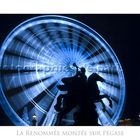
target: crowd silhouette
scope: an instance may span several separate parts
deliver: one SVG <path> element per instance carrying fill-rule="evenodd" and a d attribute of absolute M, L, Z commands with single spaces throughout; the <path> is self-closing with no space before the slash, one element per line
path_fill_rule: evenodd
<path fill-rule="evenodd" d="M 105 106 L 102 100 L 103 98 L 107 98 L 110 104 L 110 107 L 112 107 L 112 102 L 108 95 L 100 95 L 100 92 L 98 88 L 97 81 L 103 82 L 105 81 L 102 77 L 95 73 L 93 73 L 87 78 L 86 74 L 86 70 L 84 67 L 80 68 L 74 63 L 73 65 L 76 69 L 76 73 L 75 76 L 62 79 L 63 85 L 58 85 L 57 88 L 61 91 L 67 91 L 67 94 L 61 94 L 58 96 L 56 105 L 54 107 L 55 109 L 58 113 L 57 120 L 55 125 L 59 125 L 58 126 L 62 124 L 62 118 L 74 108 L 78 106 L 78 110 L 73 114 L 74 122 L 73 126 L 98 126 L 98 112 L 97 114 L 95 103 L 97 102 L 101 102 L 103 107 L 103 111 L 105 111 Z"/>

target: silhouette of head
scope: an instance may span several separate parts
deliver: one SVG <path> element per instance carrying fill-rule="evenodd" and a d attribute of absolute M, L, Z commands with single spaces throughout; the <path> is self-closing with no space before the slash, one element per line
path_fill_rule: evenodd
<path fill-rule="evenodd" d="M 73 63 L 74 68 L 76 65 L 76 63 Z"/>
<path fill-rule="evenodd" d="M 83 74 L 86 72 L 86 69 L 83 67 L 82 66 L 81 71 Z"/>

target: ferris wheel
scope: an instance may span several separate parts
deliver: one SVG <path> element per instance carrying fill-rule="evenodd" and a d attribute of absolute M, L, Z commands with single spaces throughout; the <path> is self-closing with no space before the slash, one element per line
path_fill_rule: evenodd
<path fill-rule="evenodd" d="M 12 30 L 10 34 L 6 38 L 1 47 L 0 54 L 0 94 L 0 103 L 2 107 L 7 115 L 15 125 L 31 125 L 30 121 L 35 113 L 36 114 L 38 126 L 49 126 L 53 125 L 56 118 L 56 113 L 54 107 L 57 98 L 62 92 L 57 89 L 57 85 L 60 85 L 62 77 L 69 77 L 75 75 L 75 70 L 71 64 L 75 63 L 80 67 L 85 67 L 87 77 L 94 72 L 98 74 L 105 79 L 105 82 L 97 82 L 101 95 L 108 95 L 111 99 L 114 106 L 110 108 L 108 100 L 102 99 L 106 107 L 106 112 L 102 112 L 102 106 L 100 103 L 96 103 L 97 112 L 99 116 L 98 120 L 101 125 L 116 125 L 122 113 L 125 100 L 125 81 L 122 68 L 118 59 L 111 47 L 97 32 L 86 25 L 76 20 L 67 17 L 55 15 L 47 15 L 45 16 L 39 16 L 28 20 L 22 23 Z M 71 114 L 68 114 L 63 120 L 66 125 L 71 124 L 72 120 Z"/>

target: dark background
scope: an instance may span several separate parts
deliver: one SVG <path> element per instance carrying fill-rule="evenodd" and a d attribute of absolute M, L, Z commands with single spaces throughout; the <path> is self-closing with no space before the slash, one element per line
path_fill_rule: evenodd
<path fill-rule="evenodd" d="M 136 15 L 128 14 L 125 15 L 121 14 L 120 15 L 116 14 L 112 14 L 108 15 L 104 14 L 100 15 L 101 14 L 81 15 L 77 15 L 73 14 L 75 15 L 64 15 L 78 20 L 86 24 L 92 28 L 100 34 L 111 46 L 118 57 L 122 66 L 123 69 L 126 82 L 126 102 L 125 107 L 122 118 L 136 118 L 140 112 L 140 75 L 139 73 L 140 69 L 139 65 L 140 55 L 139 51 L 140 49 L 140 15 Z M 21 15 L 15 14 L 17 15 L 0 15 L 0 45 L 1 47 L 2 43 L 11 30 L 17 26 L 17 25 L 26 20 L 33 17 L 37 16 L 39 15 Z M 0 125 L 12 125 L 12 124 L 5 114 L 1 107 L 0 108 Z"/>

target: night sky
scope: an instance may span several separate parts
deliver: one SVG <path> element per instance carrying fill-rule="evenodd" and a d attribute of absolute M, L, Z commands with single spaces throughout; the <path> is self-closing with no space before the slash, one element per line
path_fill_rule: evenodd
<path fill-rule="evenodd" d="M 140 73 L 139 75 L 140 69 L 139 65 L 140 55 L 139 51 L 140 49 L 140 15 L 135 15 L 129 14 L 125 15 L 121 14 L 121 15 L 114 14 L 106 15 L 107 14 L 99 15 L 92 14 L 90 15 L 64 15 L 75 19 L 76 19 L 86 24 L 92 28 L 96 31 L 109 43 L 119 59 L 123 69 L 126 83 L 126 102 L 124 112 L 122 117 L 125 118 L 132 118 L 137 116 L 140 111 L 140 84 Z M 2 43 L 10 31 L 19 24 L 24 21 L 30 18 L 37 16 L 38 15 L 0 15 L 0 45 L 1 47 Z M 4 114 L 4 113 L 0 107 L 0 125 L 12 125 L 12 124 L 9 120 Z"/>

